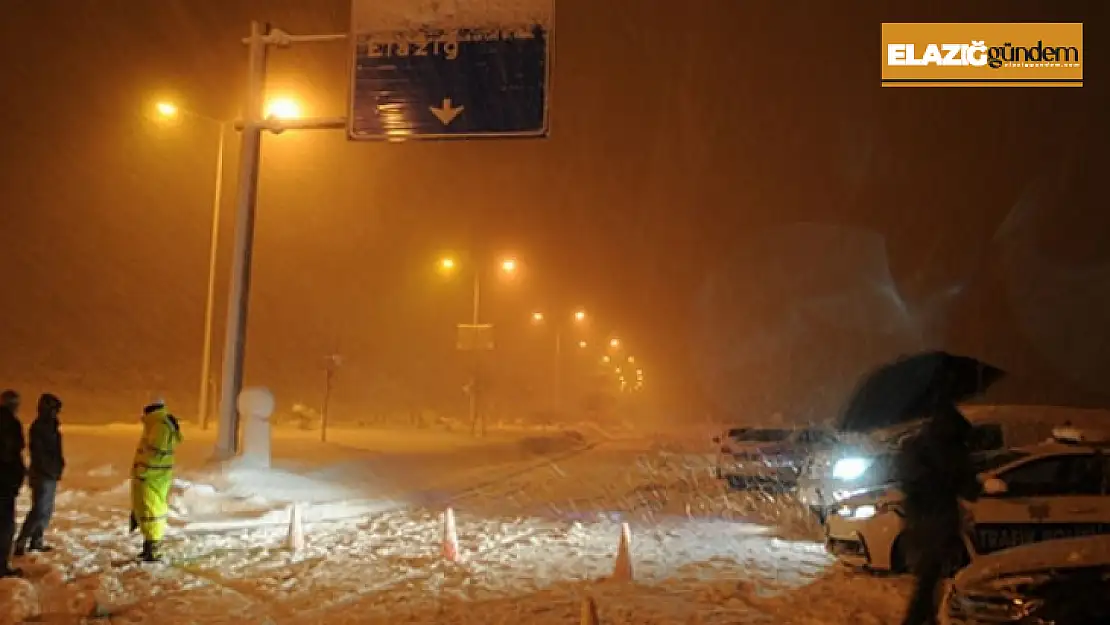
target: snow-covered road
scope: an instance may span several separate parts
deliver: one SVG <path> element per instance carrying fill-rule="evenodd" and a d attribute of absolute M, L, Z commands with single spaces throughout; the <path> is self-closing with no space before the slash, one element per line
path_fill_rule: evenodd
<path fill-rule="evenodd" d="M 40 623 L 78 623 L 97 607 L 111 623 L 298 623 L 577 623 L 583 596 L 596 597 L 603 623 L 887 623 L 897 618 L 906 588 L 905 580 L 876 578 L 843 570 L 828 559 L 807 517 L 791 509 L 725 493 L 697 457 L 646 452 L 643 445 L 609 441 L 593 447 L 565 437 L 509 436 L 482 442 L 414 432 L 398 435 L 358 432 L 343 436 L 344 445 L 322 445 L 299 433 L 282 434 L 275 442 L 275 474 L 205 467 L 201 442 L 183 458 L 185 478 L 217 486 L 215 491 L 194 488 L 176 503 L 182 513 L 169 544 L 173 564 L 152 570 L 131 565 L 137 539 L 126 534 L 126 471 L 134 432 L 119 426 L 111 430 L 66 432 L 71 459 L 52 536 L 60 552 L 22 560 L 29 579 L 0 581 L 0 624 L 41 608 Z M 633 583 L 608 582 L 622 521 L 632 527 Z M 446 504 L 455 507 L 463 562 L 454 564 L 441 561 L 442 509 Z M 306 502 L 306 549 L 294 555 L 285 545 L 288 500 Z M 205 530 L 196 517 L 234 519 L 238 529 Z"/>

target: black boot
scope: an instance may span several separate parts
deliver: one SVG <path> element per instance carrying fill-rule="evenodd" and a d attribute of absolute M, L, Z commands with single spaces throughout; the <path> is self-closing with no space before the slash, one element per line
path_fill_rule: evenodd
<path fill-rule="evenodd" d="M 19 541 L 15 546 L 13 550 L 13 557 L 22 557 L 26 555 L 27 550 L 25 542 Z"/>
<path fill-rule="evenodd" d="M 161 562 L 160 543 L 157 541 L 144 541 L 142 550 L 139 557 L 142 562 L 151 563 Z"/>
<path fill-rule="evenodd" d="M 41 539 L 36 541 L 32 540 L 27 550 L 28 552 L 49 553 L 55 550 L 52 546 L 45 544 Z"/>

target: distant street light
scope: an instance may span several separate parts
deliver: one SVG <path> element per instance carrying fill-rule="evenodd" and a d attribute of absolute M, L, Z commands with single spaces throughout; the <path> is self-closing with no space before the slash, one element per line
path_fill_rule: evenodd
<path fill-rule="evenodd" d="M 610 339 L 609 344 L 610 348 L 615 349 L 619 349 L 621 345 L 621 340 L 615 337 Z"/>
<path fill-rule="evenodd" d="M 471 323 L 472 331 L 476 337 L 480 323 L 481 287 L 481 276 L 482 272 L 480 266 L 475 264 L 472 268 L 473 272 L 472 310 Z M 476 355 L 472 362 L 471 371 L 471 380 L 469 384 L 469 411 L 472 428 L 472 435 L 476 433 L 477 415 L 477 390 L 478 360 Z M 454 257 L 446 256 L 440 259 L 437 265 L 441 273 L 448 274 L 453 274 L 460 264 Z M 515 259 L 505 258 L 499 264 L 500 272 L 512 275 L 517 267 Z M 482 428 L 485 432 L 485 422 L 483 418 Z M 536 320 L 534 314 L 532 319 Z"/>
<path fill-rule="evenodd" d="M 611 361 L 611 357 L 607 355 L 605 355 L 601 357 L 602 364 L 603 363 L 608 363 Z"/>
<path fill-rule="evenodd" d="M 158 101 L 154 107 L 157 117 L 166 121 L 172 121 L 184 116 L 214 125 L 218 128 L 217 145 L 215 163 L 215 177 L 211 212 L 212 216 L 210 230 L 208 276 L 204 322 L 198 415 L 202 429 L 207 429 L 209 412 L 208 407 L 211 370 L 212 342 L 218 250 L 226 134 L 230 123 L 180 108 L 177 104 L 167 101 Z"/>
<path fill-rule="evenodd" d="M 627 361 L 629 363 L 635 363 L 635 359 L 632 355 L 628 356 Z"/>
<path fill-rule="evenodd" d="M 155 105 L 155 109 L 159 117 L 166 119 L 176 119 L 179 113 L 179 108 L 173 103 L 165 101 L 161 101 Z"/>
<path fill-rule="evenodd" d="M 562 346 L 564 327 L 562 321 L 558 321 L 554 324 L 555 340 L 553 387 L 553 402 L 556 411 L 560 411 L 562 404 L 562 363 L 563 359 L 562 352 Z M 557 320 L 567 319 L 576 324 L 581 324 L 587 320 L 588 316 L 587 312 L 581 308 L 564 317 L 560 314 L 553 318 Z M 532 321 L 537 324 L 545 322 L 546 316 L 543 312 L 536 311 L 532 315 Z M 585 340 L 580 340 L 577 344 L 581 350 L 589 346 Z M 507 259 L 506 263 L 513 262 Z"/>

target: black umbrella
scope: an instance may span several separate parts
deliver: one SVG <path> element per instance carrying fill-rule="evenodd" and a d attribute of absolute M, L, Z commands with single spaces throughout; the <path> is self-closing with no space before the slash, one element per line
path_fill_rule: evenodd
<path fill-rule="evenodd" d="M 843 429 L 850 431 L 864 431 L 898 424 L 930 416 L 941 405 L 958 403 L 972 398 L 982 393 L 1005 374 L 1003 370 L 971 357 L 954 355 L 939 350 L 904 357 L 878 368 L 865 377 L 853 393 L 842 413 L 840 422 Z"/>

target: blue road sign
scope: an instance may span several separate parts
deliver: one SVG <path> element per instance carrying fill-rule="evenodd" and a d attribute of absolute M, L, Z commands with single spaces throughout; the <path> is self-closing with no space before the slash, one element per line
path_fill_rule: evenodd
<path fill-rule="evenodd" d="M 432 29 L 356 34 L 349 131 L 351 139 L 402 140 L 407 139 L 546 136 L 549 127 L 547 113 L 550 42 L 550 28 L 540 24 L 527 24 L 514 27 Z"/>

